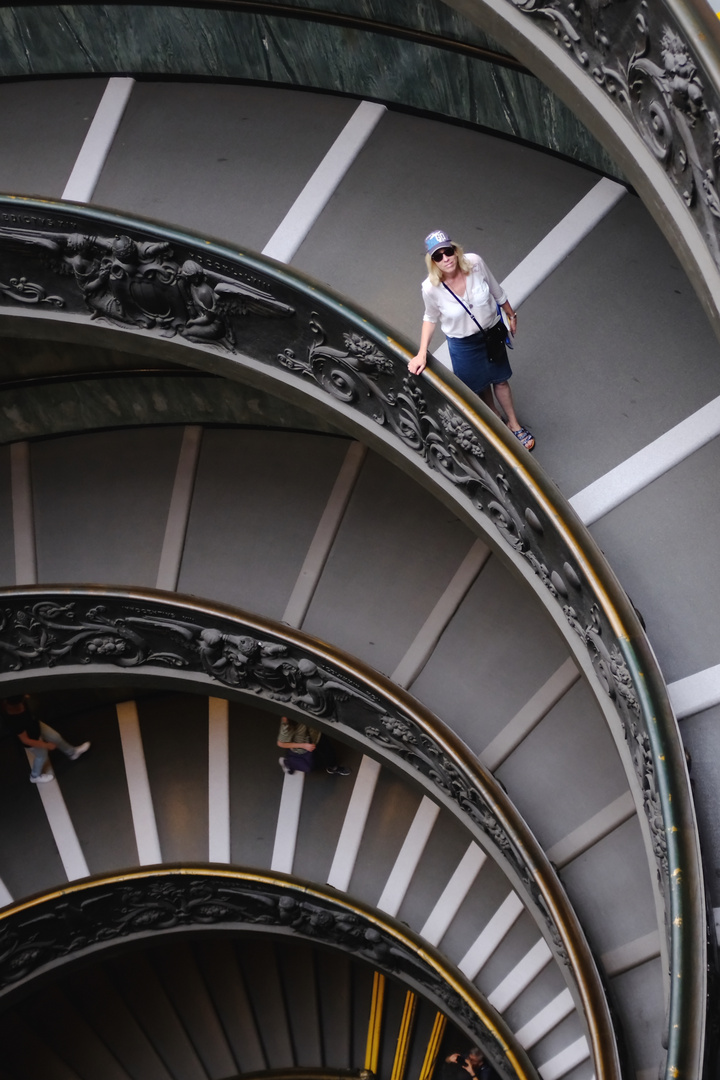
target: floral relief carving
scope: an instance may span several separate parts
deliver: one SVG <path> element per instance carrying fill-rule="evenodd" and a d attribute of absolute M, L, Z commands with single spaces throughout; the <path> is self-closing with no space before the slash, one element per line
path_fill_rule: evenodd
<path fill-rule="evenodd" d="M 21 257 L 30 255 L 60 278 L 69 278 L 91 319 L 148 330 L 159 330 L 165 338 L 180 335 L 184 338 L 234 351 L 238 319 L 249 314 L 278 318 L 294 315 L 293 309 L 248 281 L 239 280 L 203 265 L 198 259 L 188 258 L 177 259 L 170 243 L 135 239 L 127 235 L 109 235 L 24 229 L 0 224 L 0 248 Z M 10 299 L 25 303 L 45 303 L 57 307 L 67 307 L 67 301 L 59 296 L 46 296 L 43 286 L 30 283 L 23 276 L 13 276 L 8 287 L 0 282 L 0 293 Z"/>
<path fill-rule="evenodd" d="M 0 994 L 45 966 L 133 934 L 153 934 L 181 927 L 261 927 L 334 946 L 354 955 L 386 973 L 406 980 L 442 1004 L 475 1035 L 504 1077 L 513 1077 L 501 1045 L 480 1014 L 448 984 L 439 971 L 415 948 L 360 911 L 351 911 L 327 897 L 308 894 L 280 883 L 198 873 L 170 874 L 103 882 L 82 891 L 49 898 L 39 906 L 14 912 L 0 923 Z"/>
<path fill-rule="evenodd" d="M 359 320 L 301 285 L 226 255 L 202 252 L 201 245 L 168 240 L 138 228 L 132 237 L 89 215 L 68 218 L 68 208 L 41 206 L 20 215 L 0 199 L 0 281 L 10 281 L 10 290 L 0 284 L 0 305 L 41 304 L 56 308 L 56 317 L 81 315 L 163 338 L 177 335 L 234 358 L 242 321 L 252 315 L 252 357 L 282 378 L 311 384 L 370 429 L 377 427 L 397 449 L 437 475 L 477 517 L 479 511 L 491 524 L 500 544 L 532 571 L 583 642 L 602 687 L 613 702 L 627 733 L 632 718 L 643 731 L 644 719 L 622 648 L 555 521 L 509 459 L 437 379 L 411 377 L 404 359 L 371 325 L 364 333 Z M 154 663 L 180 668 L 194 665 L 225 686 L 262 694 L 332 719 L 349 698 L 362 699 L 364 691 L 330 675 L 307 658 L 290 658 L 279 645 L 236 634 L 233 628 L 163 624 L 143 616 L 115 618 L 99 605 L 78 615 L 52 603 L 6 613 L 0 620 L 0 666 L 6 671 L 62 663 L 68 654 L 78 663 L 108 662 L 124 667 Z M 609 47 L 614 37 L 599 26 L 621 5 L 611 3 L 593 14 L 599 37 L 587 36 L 588 9 L 575 4 L 538 6 L 530 0 L 521 9 L 548 22 L 570 50 L 588 53 L 595 77 L 627 108 L 643 114 L 648 138 L 656 141 L 694 201 L 701 200 L 715 222 L 714 163 L 720 152 L 720 133 L 695 62 L 674 33 L 665 34 L 661 52 L 651 46 L 644 4 L 630 30 L 627 54 Z M 712 175 L 703 172 L 680 136 L 712 129 Z M 638 779 L 655 791 L 650 754 Z M 660 812 L 645 799 L 651 830 Z"/>
<path fill-rule="evenodd" d="M 561 958 L 566 958 L 561 935 L 535 885 L 533 873 L 481 786 L 464 773 L 446 753 L 441 743 L 406 714 L 392 699 L 386 699 L 328 661 L 323 663 L 307 648 L 244 628 L 239 618 L 232 622 L 208 615 L 204 620 L 149 599 L 107 597 L 103 604 L 77 597 L 62 604 L 51 598 L 31 602 L 20 592 L 15 599 L 7 596 L 0 614 L 0 674 L 74 665 L 112 664 L 120 668 L 160 666 L 183 672 L 201 672 L 223 686 L 289 705 L 331 723 L 340 723 L 373 742 L 386 757 L 398 759 L 421 774 L 437 792 L 455 803 L 459 814 L 474 823 L 521 880 L 529 901 L 537 907 Z"/>
<path fill-rule="evenodd" d="M 618 106 L 656 157 L 702 232 L 716 265 L 720 266 L 720 197 L 718 193 L 718 159 L 720 155 L 720 101 L 711 79 L 704 76 L 694 51 L 668 8 L 655 0 L 631 4 L 615 2 L 582 4 L 577 0 L 557 0 L 548 4 L 534 0 L 511 0 L 514 6 L 546 28 Z"/>

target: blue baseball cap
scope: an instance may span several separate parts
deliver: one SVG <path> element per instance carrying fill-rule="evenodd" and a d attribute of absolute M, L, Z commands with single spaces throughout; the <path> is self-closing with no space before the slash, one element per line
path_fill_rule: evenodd
<path fill-rule="evenodd" d="M 436 250 L 441 247 L 451 245 L 453 243 L 447 233 L 442 230 L 436 230 L 428 235 L 425 239 L 425 243 L 426 253 L 430 255 Z"/>

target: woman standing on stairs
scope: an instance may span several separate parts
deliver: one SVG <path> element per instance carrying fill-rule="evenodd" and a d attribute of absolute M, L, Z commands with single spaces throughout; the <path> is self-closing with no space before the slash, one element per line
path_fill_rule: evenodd
<path fill-rule="evenodd" d="M 426 366 L 428 348 L 438 321 L 446 336 L 454 373 L 464 382 L 502 419 L 495 398 L 505 414 L 508 427 L 526 449 L 533 450 L 536 441 L 531 432 L 520 424 L 514 410 L 513 396 L 508 381 L 512 374 L 505 345 L 506 330 L 498 307 L 502 307 L 508 317 L 512 334 L 516 331 L 517 317 L 505 293 L 479 255 L 467 254 L 441 229 L 427 235 L 425 241 L 428 276 L 421 286 L 425 307 L 419 352 L 408 363 L 412 374 L 420 374 Z"/>

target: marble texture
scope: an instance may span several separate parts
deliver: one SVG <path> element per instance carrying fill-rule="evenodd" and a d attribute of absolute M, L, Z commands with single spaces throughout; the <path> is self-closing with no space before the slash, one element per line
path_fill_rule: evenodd
<path fill-rule="evenodd" d="M 570 110 L 532 75 L 451 50 L 397 36 L 334 25 L 330 22 L 238 10 L 148 5 L 29 6 L 0 8 L 0 79 L 37 75 L 131 74 L 137 77 L 168 76 L 242 80 L 322 90 L 369 98 L 478 126 L 553 150 L 616 177 L 618 168 Z M 439 4 L 402 5 L 362 2 L 347 5 L 334 0 L 339 10 L 410 27 L 494 48 L 488 37 Z"/>
<path fill-rule="evenodd" d="M 300 408 L 260 390 L 222 379 L 199 375 L 130 373 L 122 377 L 103 376 L 0 387 L 0 445 L 22 440 L 56 435 L 134 426 L 198 424 L 254 426 L 339 434 L 335 427 Z"/>

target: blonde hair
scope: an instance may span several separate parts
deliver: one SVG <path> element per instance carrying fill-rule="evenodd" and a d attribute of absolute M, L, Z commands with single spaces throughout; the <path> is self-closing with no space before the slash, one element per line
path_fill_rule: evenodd
<path fill-rule="evenodd" d="M 425 254 L 425 261 L 429 279 L 432 285 L 439 286 L 442 280 L 442 272 L 438 263 L 434 262 L 430 254 Z M 468 274 L 472 271 L 472 267 L 465 255 L 462 246 L 454 242 L 450 242 L 447 246 L 452 246 L 458 258 L 458 266 L 463 273 Z"/>

